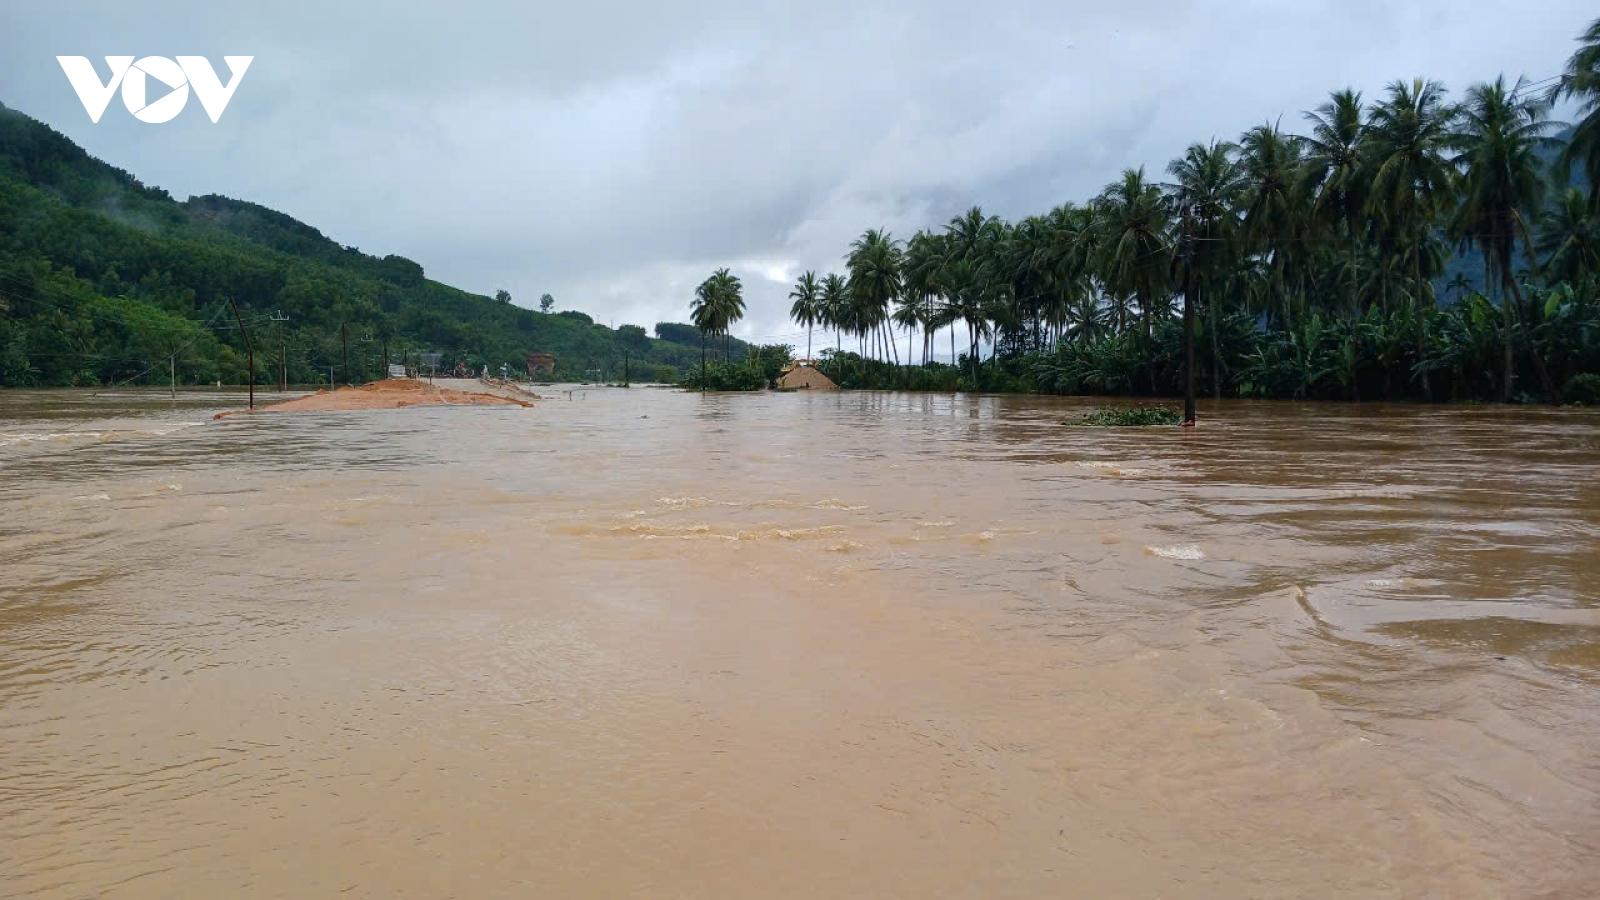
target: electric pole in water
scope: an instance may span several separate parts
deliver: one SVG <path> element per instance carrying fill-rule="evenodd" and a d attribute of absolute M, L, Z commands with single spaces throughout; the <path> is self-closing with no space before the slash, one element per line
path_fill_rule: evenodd
<path fill-rule="evenodd" d="M 282 341 L 282 351 L 280 359 L 280 383 L 279 387 L 280 391 L 287 391 L 287 342 L 285 337 Z M 275 311 L 269 319 L 275 323 L 288 321 L 289 317 L 279 311 Z"/>
<path fill-rule="evenodd" d="M 254 367 L 253 360 L 253 347 L 234 298 L 230 295 L 229 300 L 247 347 L 249 371 L 248 381 L 249 387 L 249 408 L 253 410 Z"/>
<path fill-rule="evenodd" d="M 1184 334 L 1184 412 L 1182 426 L 1192 426 L 1196 425 L 1196 408 L 1194 378 L 1195 281 L 1193 272 L 1194 224 L 1192 208 L 1186 212 L 1188 231 L 1184 249 L 1184 276 L 1185 280 L 1183 316 Z"/>

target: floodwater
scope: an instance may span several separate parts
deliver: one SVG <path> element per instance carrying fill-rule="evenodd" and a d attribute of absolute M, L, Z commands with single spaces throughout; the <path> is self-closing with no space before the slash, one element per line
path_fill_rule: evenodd
<path fill-rule="evenodd" d="M 734 395 L 576 388 L 532 409 L 448 408 L 209 419 L 240 395 L 0 392 L 0 897 L 785 897 L 1584 898 L 1600 884 L 1600 415 L 1579 410 L 1203 403 L 1200 429 L 1074 429 L 1059 424 L 1092 404 L 1051 398 L 866 393 Z"/>

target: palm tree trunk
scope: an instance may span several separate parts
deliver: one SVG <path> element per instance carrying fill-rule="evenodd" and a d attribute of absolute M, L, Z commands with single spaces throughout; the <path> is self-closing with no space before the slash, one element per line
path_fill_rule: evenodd
<path fill-rule="evenodd" d="M 1155 378 L 1155 374 L 1152 316 L 1151 307 L 1151 292 L 1147 284 L 1145 291 L 1140 292 L 1139 299 L 1143 324 L 1145 363 L 1150 394 L 1155 394 L 1157 390 Z"/>
<path fill-rule="evenodd" d="M 1413 249 L 1413 283 L 1415 294 L 1413 303 L 1415 314 L 1417 333 L 1417 345 L 1419 364 L 1424 364 L 1428 361 L 1426 339 L 1426 321 L 1423 304 L 1423 287 L 1420 264 L 1421 248 L 1425 235 L 1419 233 Z M 1421 372 L 1421 388 L 1426 402 L 1432 402 L 1432 396 L 1428 371 L 1424 368 Z"/>
<path fill-rule="evenodd" d="M 706 385 L 706 334 L 703 330 L 701 333 L 702 365 L 702 393 L 704 393 Z"/>
<path fill-rule="evenodd" d="M 1536 373 L 1540 380 L 1542 389 L 1553 399 L 1557 399 L 1557 393 L 1553 382 L 1544 364 L 1542 356 L 1534 342 L 1531 332 L 1529 338 L 1530 352 Z M 1514 279 L 1509 273 L 1510 266 L 1506 265 L 1502 276 L 1506 286 L 1510 288 L 1515 307 L 1519 309 L 1523 306 L 1521 292 Z M 1511 363 L 1509 339 L 1506 350 L 1508 370 Z M 1508 335 L 1510 332 L 1510 319 L 1508 318 Z"/>
<path fill-rule="evenodd" d="M 1352 316 L 1360 317 L 1363 313 L 1359 308 L 1359 243 L 1352 230 L 1350 260 L 1350 278 L 1349 299 Z"/>
<path fill-rule="evenodd" d="M 1509 403 L 1512 395 L 1514 376 L 1514 362 L 1513 339 L 1514 324 L 1513 311 L 1506 293 L 1502 288 L 1500 305 L 1502 310 L 1503 332 L 1503 368 L 1502 403 Z M 1487 290 L 1491 283 L 1490 276 L 1491 263 L 1489 254 L 1485 252 L 1485 285 Z"/>
<path fill-rule="evenodd" d="M 1194 348 L 1195 314 L 1195 282 L 1192 271 L 1192 264 L 1186 261 L 1185 270 L 1186 281 L 1183 314 L 1184 340 L 1184 390 L 1185 394 L 1184 417 L 1184 424 L 1193 425 L 1196 420 Z"/>
<path fill-rule="evenodd" d="M 808 328 L 807 359 L 811 359 L 812 339 L 812 326 L 808 323 Z"/>
<path fill-rule="evenodd" d="M 1218 302 L 1213 296 L 1208 308 L 1210 323 L 1209 327 L 1213 366 L 1213 383 L 1215 400 L 1222 400 L 1222 362 L 1220 354 L 1218 315 Z"/>

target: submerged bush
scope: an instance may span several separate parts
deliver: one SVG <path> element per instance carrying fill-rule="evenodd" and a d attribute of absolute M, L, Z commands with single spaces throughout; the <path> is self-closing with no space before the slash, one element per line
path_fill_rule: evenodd
<path fill-rule="evenodd" d="M 1064 423 L 1073 426 L 1137 426 L 1176 425 L 1182 422 L 1182 414 L 1175 408 L 1163 406 L 1145 406 L 1145 407 L 1101 409 L 1086 415 L 1077 420 Z"/>
<path fill-rule="evenodd" d="M 1592 373 L 1583 373 L 1572 377 L 1569 381 L 1562 392 L 1562 399 L 1569 403 L 1579 403 L 1587 405 L 1593 405 L 1600 404 L 1600 375 Z"/>

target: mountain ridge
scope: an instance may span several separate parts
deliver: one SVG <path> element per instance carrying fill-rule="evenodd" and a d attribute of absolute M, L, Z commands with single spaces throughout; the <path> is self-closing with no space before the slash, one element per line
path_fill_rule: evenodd
<path fill-rule="evenodd" d="M 245 381 L 244 341 L 219 308 L 234 299 L 258 344 L 256 381 L 272 381 L 286 367 L 290 382 L 314 383 L 343 365 L 349 341 L 350 368 L 337 381 L 354 381 L 382 375 L 386 355 L 441 352 L 444 364 L 521 370 L 532 353 L 554 353 L 557 378 L 650 378 L 699 363 L 699 343 L 685 343 L 678 323 L 656 323 L 679 341 L 651 337 L 643 326 L 606 327 L 577 310 L 543 313 L 433 281 L 420 263 L 396 253 L 377 257 L 341 244 L 311 224 L 252 201 L 205 193 L 182 200 L 91 154 L 48 125 L 0 103 L 0 385 L 108 383 L 141 377 L 140 371 L 173 355 L 179 381 Z M 732 340 L 730 351 L 743 355 L 747 345 Z"/>

